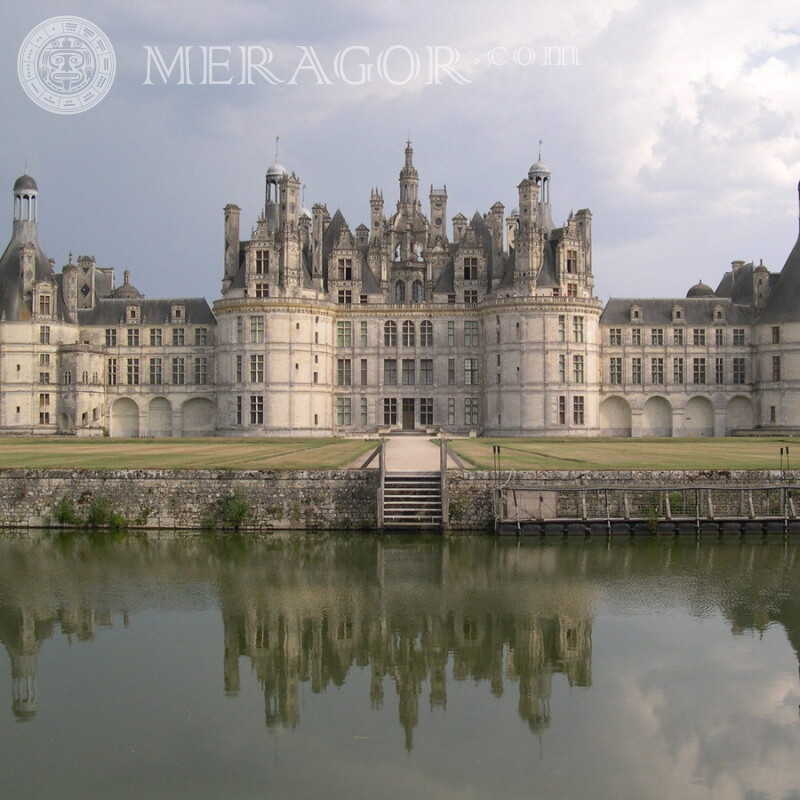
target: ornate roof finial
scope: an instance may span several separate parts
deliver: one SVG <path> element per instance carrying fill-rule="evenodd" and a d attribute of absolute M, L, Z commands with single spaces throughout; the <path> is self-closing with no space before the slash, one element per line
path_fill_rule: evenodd
<path fill-rule="evenodd" d="M 540 139 L 538 141 L 539 148 L 538 146 L 538 161 L 541 161 L 541 146 L 544 140 Z"/>

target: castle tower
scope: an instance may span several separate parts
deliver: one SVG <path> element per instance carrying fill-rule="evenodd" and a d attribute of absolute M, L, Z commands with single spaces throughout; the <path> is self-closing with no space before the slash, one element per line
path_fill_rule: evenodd
<path fill-rule="evenodd" d="M 402 209 L 411 212 L 418 210 L 419 206 L 418 194 L 419 180 L 418 172 L 413 164 L 413 149 L 409 140 L 405 149 L 405 163 L 400 173 L 399 179 L 400 185 L 400 199 L 398 205 L 398 210 Z"/>

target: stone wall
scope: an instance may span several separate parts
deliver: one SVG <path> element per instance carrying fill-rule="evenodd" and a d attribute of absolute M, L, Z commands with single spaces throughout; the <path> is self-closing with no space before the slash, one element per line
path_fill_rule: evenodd
<path fill-rule="evenodd" d="M 86 520 L 90 510 L 100 499 L 131 528 L 162 529 L 194 529 L 222 527 L 225 522 L 225 499 L 239 497 L 248 513 L 242 526 L 243 530 L 298 529 L 375 528 L 377 518 L 376 500 L 379 477 L 378 470 L 253 471 L 205 470 L 21 470 L 0 470 L 0 527 L 38 527 L 63 525 L 64 511 L 72 510 L 79 519 Z"/>

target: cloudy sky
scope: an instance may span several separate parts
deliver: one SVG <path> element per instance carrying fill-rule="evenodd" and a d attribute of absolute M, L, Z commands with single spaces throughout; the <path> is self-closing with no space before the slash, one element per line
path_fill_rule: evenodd
<path fill-rule="evenodd" d="M 241 206 L 244 236 L 263 205 L 263 176 L 280 137 L 279 160 L 305 184 L 305 204 L 341 208 L 352 228 L 368 220 L 370 187 L 383 187 L 388 209 L 394 208 L 406 137 L 412 136 L 424 197 L 431 184 L 449 189 L 448 214 L 484 212 L 498 199 L 510 210 L 516 203 L 516 187 L 537 157 L 538 141 L 553 175 L 551 196 L 557 225 L 574 209 L 589 207 L 594 215 L 594 269 L 598 296 L 682 296 L 699 278 L 715 286 L 732 259 L 759 260 L 778 271 L 798 232 L 800 8 L 788 0 L 756 4 L 742 0 L 603 0 L 476 3 L 471 1 L 295 2 L 250 0 L 142 1 L 124 4 L 110 0 L 33 1 L 0 5 L 1 174 L 8 233 L 12 216 L 11 185 L 27 165 L 40 187 L 40 239 L 60 268 L 69 253 L 95 255 L 100 265 L 131 269 L 134 283 L 146 296 L 218 296 L 222 266 L 222 208 L 230 201 Z M 80 114 L 60 115 L 39 108 L 25 95 L 18 78 L 17 55 L 28 32 L 47 18 L 71 13 L 99 25 L 113 43 L 118 68 L 112 90 L 97 106 Z M 176 69 L 165 82 L 147 54 L 157 51 L 168 64 L 189 46 L 192 85 L 179 84 Z M 271 53 L 270 81 L 254 69 L 252 83 L 242 85 L 243 53 Z M 201 47 L 218 46 L 211 78 L 229 83 L 203 81 Z M 453 72 L 433 69 L 436 51 L 441 64 L 458 57 Z"/>

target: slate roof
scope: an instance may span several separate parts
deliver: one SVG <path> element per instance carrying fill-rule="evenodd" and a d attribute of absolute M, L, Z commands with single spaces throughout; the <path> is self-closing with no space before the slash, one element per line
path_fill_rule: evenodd
<path fill-rule="evenodd" d="M 707 325 L 714 322 L 714 308 L 719 305 L 723 308 L 727 325 L 746 325 L 752 323 L 752 314 L 749 308 L 737 305 L 727 298 L 712 297 L 714 298 L 610 298 L 600 318 L 600 325 L 625 325 L 638 324 L 644 326 L 660 325 L 665 326 L 674 324 L 672 320 L 672 306 L 679 305 L 683 310 L 683 323 L 687 325 Z M 630 311 L 633 305 L 640 307 L 640 319 L 632 321 Z"/>
<path fill-rule="evenodd" d="M 135 306 L 140 309 L 139 323 L 145 325 L 162 325 L 170 322 L 172 305 L 181 305 L 185 307 L 185 316 L 182 321 L 188 325 L 216 324 L 216 319 L 207 301 L 203 298 L 129 299 L 107 298 L 98 301 L 94 309 L 78 310 L 78 323 L 86 325 L 101 325 L 114 326 L 125 322 L 125 309 L 130 306 Z"/>
<path fill-rule="evenodd" d="M 779 276 L 774 284 L 770 283 L 770 292 L 764 309 L 759 319 L 759 323 L 774 324 L 790 322 L 800 322 L 800 238 L 798 238 Z"/>

